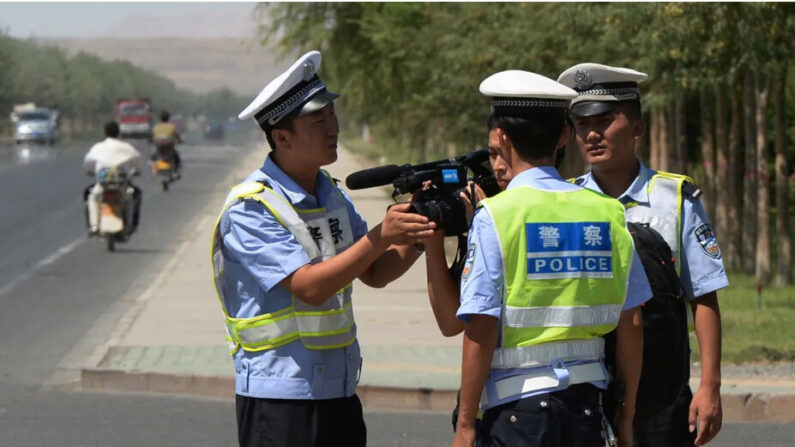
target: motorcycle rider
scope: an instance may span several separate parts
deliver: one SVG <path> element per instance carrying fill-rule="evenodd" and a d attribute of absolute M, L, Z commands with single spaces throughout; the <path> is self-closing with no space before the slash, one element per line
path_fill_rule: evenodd
<path fill-rule="evenodd" d="M 175 170 L 178 176 L 181 171 L 181 160 L 179 154 L 176 149 L 176 144 L 181 144 L 182 140 L 174 124 L 169 122 L 170 114 L 167 110 L 162 110 L 160 116 L 161 122 L 154 126 L 152 130 L 151 141 L 155 143 L 156 151 L 152 156 L 153 161 L 158 153 L 173 159 Z"/>
<path fill-rule="evenodd" d="M 106 139 L 93 145 L 85 156 L 83 165 L 87 173 L 95 175 L 105 169 L 115 170 L 116 172 L 125 174 L 129 177 L 138 176 L 142 172 L 144 163 L 140 153 L 130 144 L 119 139 L 119 126 L 114 120 L 104 124 L 104 131 Z M 97 179 L 96 183 L 87 187 L 84 192 L 84 197 L 87 207 L 89 230 L 92 235 L 98 233 L 99 218 L 99 205 L 98 200 L 102 195 L 104 190 L 101 179 Z M 140 214 L 141 196 L 141 190 L 129 180 L 129 186 L 133 188 L 133 214 L 131 232 L 137 228 Z"/>

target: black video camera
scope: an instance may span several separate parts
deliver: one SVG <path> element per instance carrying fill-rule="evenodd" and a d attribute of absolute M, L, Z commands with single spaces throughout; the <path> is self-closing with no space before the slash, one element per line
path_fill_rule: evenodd
<path fill-rule="evenodd" d="M 424 216 L 437 224 L 438 228 L 444 229 L 447 236 L 461 235 L 468 230 L 465 205 L 460 196 L 461 191 L 469 194 L 470 200 L 474 204 L 474 190 L 468 190 L 467 185 L 470 180 L 479 186 L 489 198 L 501 190 L 487 162 L 489 155 L 487 148 L 476 150 L 462 156 L 415 165 L 405 164 L 400 166 L 389 165 L 372 168 L 356 172 L 346 178 L 346 186 L 353 190 L 385 185 L 391 183 L 394 187 L 393 198 L 400 194 L 412 193 L 418 191 L 411 205 L 411 211 Z M 432 182 L 430 188 L 422 189 L 423 184 L 428 181 Z M 470 170 L 474 174 L 471 178 L 467 176 Z"/>

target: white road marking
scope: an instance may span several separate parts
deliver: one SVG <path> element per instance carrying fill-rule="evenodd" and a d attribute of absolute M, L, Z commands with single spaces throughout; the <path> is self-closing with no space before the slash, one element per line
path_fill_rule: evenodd
<path fill-rule="evenodd" d="M 70 243 L 63 246 L 51 254 L 40 261 L 25 273 L 19 276 L 9 283 L 0 289 L 0 296 L 4 295 L 15 287 L 20 283 L 28 279 L 40 270 L 56 261 L 70 252 L 75 248 L 86 240 L 84 235 Z"/>

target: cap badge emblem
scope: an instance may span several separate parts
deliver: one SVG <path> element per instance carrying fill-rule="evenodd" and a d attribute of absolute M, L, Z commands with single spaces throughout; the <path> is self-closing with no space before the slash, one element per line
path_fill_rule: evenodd
<path fill-rule="evenodd" d="M 309 81 L 315 75 L 316 71 L 315 65 L 313 61 L 310 60 L 305 63 L 303 67 L 303 80 L 305 81 Z"/>
<path fill-rule="evenodd" d="M 577 89 L 582 90 L 587 90 L 591 88 L 593 84 L 590 73 L 582 69 L 578 69 L 574 75 L 574 80 L 576 84 Z"/>

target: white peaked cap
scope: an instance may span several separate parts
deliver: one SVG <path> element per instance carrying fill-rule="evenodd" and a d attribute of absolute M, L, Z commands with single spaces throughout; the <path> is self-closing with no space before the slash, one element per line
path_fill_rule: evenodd
<path fill-rule="evenodd" d="M 610 111 L 618 102 L 641 99 L 638 84 L 649 78 L 647 74 L 632 69 L 621 67 L 615 67 L 594 63 L 581 63 L 567 69 L 558 77 L 558 82 L 576 90 L 579 94 L 572 102 L 572 113 L 577 116 L 590 116 Z"/>
<path fill-rule="evenodd" d="M 325 85 L 316 74 L 322 60 L 321 53 L 317 51 L 310 51 L 299 58 L 291 67 L 267 84 L 252 102 L 238 115 L 239 119 L 244 120 L 253 117 L 261 127 L 273 126 L 286 116 L 296 116 L 305 115 L 318 110 L 339 96 L 328 91 Z"/>
<path fill-rule="evenodd" d="M 512 116 L 533 115 L 547 113 L 555 113 L 567 110 L 570 100 L 577 96 L 577 92 L 553 80 L 538 74 L 521 70 L 508 70 L 493 74 L 481 82 L 479 89 L 482 94 L 492 97 L 492 111 L 495 115 Z"/>

